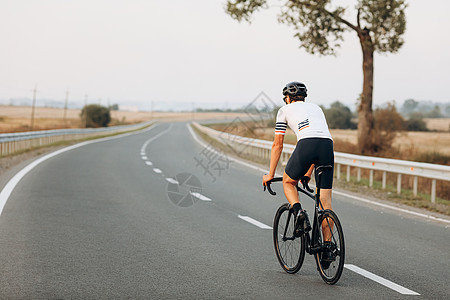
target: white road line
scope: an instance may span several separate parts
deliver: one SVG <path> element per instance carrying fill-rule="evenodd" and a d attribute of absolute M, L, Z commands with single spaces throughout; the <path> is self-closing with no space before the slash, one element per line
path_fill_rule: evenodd
<path fill-rule="evenodd" d="M 425 218 L 450 224 L 450 220 L 447 220 L 429 215 L 416 212 L 396 207 L 370 200 L 356 196 L 351 195 L 341 192 L 337 191 L 333 191 L 334 194 L 340 195 L 357 200 L 361 202 L 367 203 L 394 210 Z"/>
<path fill-rule="evenodd" d="M 191 195 L 199 199 L 200 200 L 209 202 L 212 201 L 211 199 L 199 193 L 196 192 L 192 193 L 191 191 Z"/>
<path fill-rule="evenodd" d="M 258 227 L 262 229 L 271 229 L 273 228 L 260 222 L 250 217 L 246 216 L 238 215 L 239 218 L 245 221 Z"/>
<path fill-rule="evenodd" d="M 141 149 L 141 152 L 145 152 L 146 150 L 146 146 L 147 148 L 148 144 L 155 140 L 167 132 L 172 129 L 173 124 L 169 124 L 171 125 L 165 130 L 161 132 L 155 136 L 146 141 L 143 145 Z"/>
<path fill-rule="evenodd" d="M 179 184 L 179 182 L 172 178 L 166 178 L 166 182 L 167 181 L 170 183 L 175 184 Z"/>
<path fill-rule="evenodd" d="M 102 138 L 102 139 L 88 141 L 79 143 L 56 151 L 48 154 L 34 161 L 28 165 L 20 171 L 12 178 L 10 180 L 0 192 L 0 216 L 9 197 L 16 186 L 25 175 L 35 167 L 46 160 L 50 158 L 73 149 L 84 146 L 90 144 L 112 140 L 124 137 L 141 133 L 152 129 L 158 124 L 155 124 L 141 131 L 133 132 L 115 136 L 111 137 Z"/>
<path fill-rule="evenodd" d="M 171 125 L 165 130 L 161 132 L 155 136 L 146 141 L 141 148 L 141 156 L 143 152 L 144 154 L 142 157 L 143 160 L 146 160 L 146 162 L 145 162 L 148 166 L 152 166 L 153 164 L 152 162 L 148 161 L 147 162 L 148 158 L 145 154 L 146 152 L 146 146 L 147 148 L 148 144 L 155 140 L 167 132 L 172 128 L 173 124 L 169 124 Z M 161 174 L 162 172 L 163 171 L 157 168 L 153 168 L 153 171 L 158 174 Z"/>
<path fill-rule="evenodd" d="M 345 264 L 344 267 L 367 278 L 372 280 L 389 288 L 398 292 L 399 293 L 406 295 L 421 295 L 418 293 L 408 289 L 388 280 L 361 268 L 351 264 Z"/>

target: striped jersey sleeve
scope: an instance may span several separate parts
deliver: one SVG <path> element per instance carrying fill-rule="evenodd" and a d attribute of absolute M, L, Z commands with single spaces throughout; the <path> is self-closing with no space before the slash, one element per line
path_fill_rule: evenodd
<path fill-rule="evenodd" d="M 285 134 L 287 127 L 287 123 L 284 112 L 281 107 L 277 114 L 275 130 L 275 134 L 278 134 L 285 135 Z"/>

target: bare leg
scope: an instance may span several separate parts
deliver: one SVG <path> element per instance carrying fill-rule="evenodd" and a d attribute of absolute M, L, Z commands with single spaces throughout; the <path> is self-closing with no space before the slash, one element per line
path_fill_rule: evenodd
<path fill-rule="evenodd" d="M 324 209 L 328 209 L 330 210 L 332 209 L 331 202 L 332 189 L 321 189 L 320 192 L 320 199 Z M 324 241 L 330 241 L 331 239 L 331 232 L 329 226 L 328 228 L 328 224 L 329 223 L 332 231 L 334 224 L 332 220 L 328 218 L 328 222 L 325 220 L 322 223 L 322 229 Z"/>
<path fill-rule="evenodd" d="M 284 171 L 283 178 L 283 187 L 285 195 L 288 201 L 291 205 L 292 207 L 295 203 L 299 203 L 299 199 L 298 192 L 296 187 L 299 180 L 295 180 L 291 179 Z"/>

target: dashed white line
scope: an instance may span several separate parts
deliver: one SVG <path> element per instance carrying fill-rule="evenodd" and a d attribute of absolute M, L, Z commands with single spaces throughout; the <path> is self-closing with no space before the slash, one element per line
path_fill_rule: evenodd
<path fill-rule="evenodd" d="M 174 184 L 178 184 L 180 183 L 176 180 L 172 178 L 166 178 L 166 182 L 167 181 L 170 183 Z"/>
<path fill-rule="evenodd" d="M 170 124 L 170 125 L 167 129 L 163 131 L 146 141 L 143 145 L 141 149 L 141 152 L 145 152 L 147 145 L 158 138 L 167 132 L 170 131 L 173 125 L 174 124 Z"/>
<path fill-rule="evenodd" d="M 162 172 L 163 171 L 157 168 L 153 168 L 153 171 L 156 173 L 161 174 Z"/>
<path fill-rule="evenodd" d="M 199 199 L 200 200 L 209 202 L 212 201 L 211 199 L 199 193 L 196 192 L 192 193 L 191 191 L 191 195 Z"/>
<path fill-rule="evenodd" d="M 256 220 L 250 217 L 246 216 L 238 215 L 239 218 L 245 221 L 258 227 L 262 229 L 271 229 L 273 228 Z"/>
<path fill-rule="evenodd" d="M 344 267 L 367 278 L 372 280 L 387 287 L 400 293 L 406 295 L 420 295 L 420 294 L 411 290 L 401 286 L 384 278 L 372 273 L 357 266 L 350 264 L 345 264 Z"/>
<path fill-rule="evenodd" d="M 121 138 L 141 133 L 152 129 L 157 125 L 155 124 L 146 129 L 119 135 L 118 136 L 108 137 L 96 140 L 84 142 L 67 147 L 48 154 L 34 161 L 25 167 L 15 175 L 8 182 L 0 192 L 0 216 L 9 197 L 16 186 L 26 174 L 30 171 L 35 167 L 44 161 L 67 151 L 81 147 L 85 145 L 107 141 Z"/>
<path fill-rule="evenodd" d="M 154 164 L 150 161 L 146 161 L 145 163 L 150 166 L 151 166 Z"/>
<path fill-rule="evenodd" d="M 146 156 L 142 156 L 143 161 L 144 160 L 147 160 L 149 158 Z"/>

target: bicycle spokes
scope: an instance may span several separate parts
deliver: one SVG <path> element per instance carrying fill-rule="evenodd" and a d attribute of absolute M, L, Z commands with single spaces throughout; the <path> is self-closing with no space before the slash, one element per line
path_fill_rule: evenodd
<path fill-rule="evenodd" d="M 276 255 L 281 266 L 288 273 L 294 273 L 299 270 L 303 262 L 305 249 L 304 246 L 304 239 L 295 237 L 294 234 L 294 217 L 293 219 L 287 203 L 279 208 L 275 216 L 273 230 L 273 237 Z"/>
<path fill-rule="evenodd" d="M 317 265 L 321 276 L 324 281 L 329 284 L 333 284 L 337 282 L 341 276 L 344 264 L 345 254 L 344 238 L 342 228 L 336 214 L 332 211 L 326 210 L 319 216 L 318 220 L 322 227 L 318 236 L 318 239 L 321 245 L 321 251 L 315 255 Z"/>
<path fill-rule="evenodd" d="M 333 221 L 330 217 L 326 217 L 322 222 L 322 229 L 323 237 L 323 241 L 330 241 L 334 240 L 335 243 L 335 239 L 333 235 L 334 222 Z"/>

